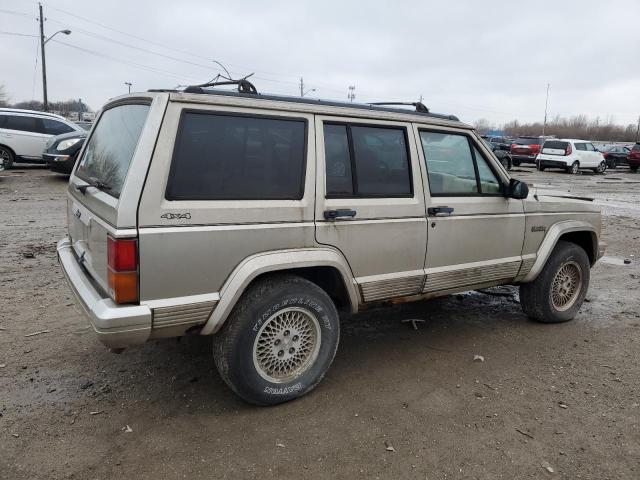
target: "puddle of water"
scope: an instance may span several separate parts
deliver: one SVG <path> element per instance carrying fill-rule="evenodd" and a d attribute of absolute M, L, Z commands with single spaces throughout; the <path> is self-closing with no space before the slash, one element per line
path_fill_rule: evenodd
<path fill-rule="evenodd" d="M 628 266 L 632 264 L 630 263 L 625 263 L 625 259 L 621 257 L 608 256 L 604 256 L 599 260 L 603 263 L 613 265 L 624 266 Z"/>

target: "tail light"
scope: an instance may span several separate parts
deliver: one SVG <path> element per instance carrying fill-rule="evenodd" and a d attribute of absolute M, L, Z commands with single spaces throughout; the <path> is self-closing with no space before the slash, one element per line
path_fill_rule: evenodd
<path fill-rule="evenodd" d="M 571 154 L 572 152 L 572 145 L 569 143 L 568 143 L 565 150 L 565 156 L 567 156 Z"/>
<path fill-rule="evenodd" d="M 512 151 L 516 148 L 517 148 L 518 145 L 514 143 L 512 145 L 511 143 L 510 150 Z"/>
<path fill-rule="evenodd" d="M 601 153 L 605 159 L 607 158 L 609 153 L 607 152 L 601 152 Z"/>
<path fill-rule="evenodd" d="M 117 303 L 132 303 L 138 301 L 138 264 L 137 239 L 122 239 L 108 236 L 107 242 L 108 244 L 108 283 L 110 296 Z"/>
<path fill-rule="evenodd" d="M 541 146 L 538 144 L 532 144 L 528 146 L 532 151 L 534 153 L 539 153 L 540 149 Z"/>

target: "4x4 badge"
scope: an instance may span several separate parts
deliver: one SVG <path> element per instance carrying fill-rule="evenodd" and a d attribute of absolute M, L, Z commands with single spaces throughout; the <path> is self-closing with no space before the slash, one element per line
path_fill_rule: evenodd
<path fill-rule="evenodd" d="M 171 213 L 166 213 L 162 215 L 161 214 L 161 218 L 168 219 L 168 220 L 183 219 L 191 219 L 191 214 L 187 212 L 188 213 L 175 213 L 177 214 Z"/>

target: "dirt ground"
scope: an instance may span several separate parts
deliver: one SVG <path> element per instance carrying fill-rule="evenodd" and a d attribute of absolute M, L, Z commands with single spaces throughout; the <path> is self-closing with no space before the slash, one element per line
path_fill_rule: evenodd
<path fill-rule="evenodd" d="M 603 236 L 609 245 L 606 258 L 593 269 L 588 301 L 574 321 L 556 326 L 530 323 L 520 310 L 516 288 L 508 287 L 383 309 L 343 319 L 343 332 L 338 354 L 327 376 L 316 390 L 299 400 L 272 408 L 255 408 L 237 399 L 218 377 L 212 359 L 210 338 L 154 341 L 116 356 L 103 348 L 75 306 L 56 261 L 55 242 L 65 234 L 65 179 L 40 168 L 29 167 L 0 172 L 0 479 L 206 478 L 211 479 L 259 478 L 504 479 L 537 478 L 640 479 L 640 174 L 631 174 L 626 168 L 600 175 L 585 174 L 576 176 L 517 167 L 512 175 L 527 182 L 596 197 L 605 214 Z M 417 331 L 399 321 L 412 318 L 425 319 Z"/>

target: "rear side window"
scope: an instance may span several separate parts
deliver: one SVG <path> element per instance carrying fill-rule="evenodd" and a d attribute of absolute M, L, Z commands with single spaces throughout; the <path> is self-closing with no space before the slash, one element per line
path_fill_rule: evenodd
<path fill-rule="evenodd" d="M 407 149 L 406 132 L 404 128 L 333 124 L 324 124 L 324 132 L 326 175 L 326 193 L 328 197 L 412 197 L 411 173 Z"/>
<path fill-rule="evenodd" d="M 168 200 L 259 200 L 302 199 L 304 191 L 306 122 L 302 120 L 215 114 L 197 112 L 185 112 L 182 117 L 176 141 L 166 194 Z"/>
<path fill-rule="evenodd" d="M 51 119 L 42 119 L 45 134 L 54 135 L 58 135 L 66 133 L 72 132 L 75 130 L 68 125 L 59 121 Z"/>
<path fill-rule="evenodd" d="M 128 104 L 114 107 L 104 111 L 100 118 L 89 139 L 82 158 L 76 171 L 77 176 L 87 181 L 100 182 L 100 188 L 112 196 L 119 197 L 123 185 L 143 127 L 147 117 L 150 105 L 143 105 Z"/>
<path fill-rule="evenodd" d="M 41 125 L 39 119 L 35 117 L 30 116 L 14 115 L 8 115 L 6 119 L 6 123 L 4 128 L 13 130 L 37 133 L 41 133 Z"/>

